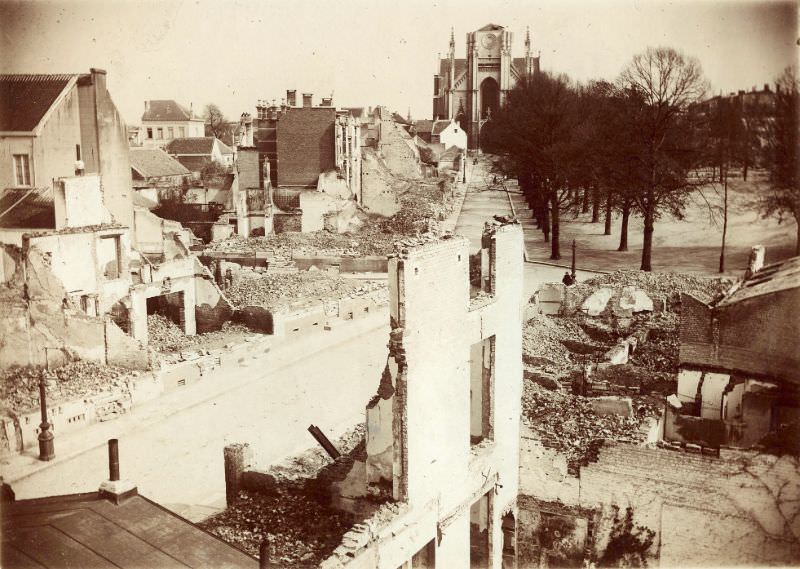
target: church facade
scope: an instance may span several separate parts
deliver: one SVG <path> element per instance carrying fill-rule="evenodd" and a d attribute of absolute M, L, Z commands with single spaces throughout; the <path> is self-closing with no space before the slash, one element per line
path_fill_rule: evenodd
<path fill-rule="evenodd" d="M 434 76 L 433 119 L 455 119 L 467 133 L 469 148 L 478 148 L 480 139 L 480 129 L 503 104 L 508 93 L 522 77 L 529 76 L 539 72 L 539 56 L 532 56 L 529 29 L 526 33 L 524 57 L 514 58 L 512 54 L 513 33 L 502 26 L 490 24 L 467 34 L 466 58 L 456 58 L 454 33 L 452 29 L 448 56 L 439 60 L 439 71 Z"/>

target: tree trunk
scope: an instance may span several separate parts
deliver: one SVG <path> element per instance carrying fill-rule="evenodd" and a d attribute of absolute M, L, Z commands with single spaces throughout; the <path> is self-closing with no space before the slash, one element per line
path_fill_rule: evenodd
<path fill-rule="evenodd" d="M 796 224 L 797 226 L 797 230 L 795 256 L 800 256 L 800 217 L 797 215 L 795 215 Z"/>
<path fill-rule="evenodd" d="M 604 235 L 611 235 L 612 215 L 612 200 L 610 192 L 606 197 L 605 210 L 605 216 Z"/>
<path fill-rule="evenodd" d="M 593 190 L 592 201 L 592 223 L 596 223 L 599 222 L 599 214 L 601 199 L 601 194 L 599 188 L 595 187 Z"/>
<path fill-rule="evenodd" d="M 590 191 L 588 187 L 585 187 L 583 191 L 583 201 L 582 206 L 581 213 L 586 213 L 588 212 L 589 204 L 589 195 Z"/>
<path fill-rule="evenodd" d="M 550 227 L 549 208 L 545 206 L 542 211 L 543 215 L 542 222 L 542 226 L 541 228 L 544 234 L 544 242 L 546 243 L 550 242 Z"/>
<path fill-rule="evenodd" d="M 648 200 L 644 218 L 643 249 L 640 269 L 644 271 L 652 271 L 652 238 L 654 230 L 654 207 L 651 200 Z"/>
<path fill-rule="evenodd" d="M 629 220 L 631 208 L 629 204 L 625 203 L 622 209 L 622 217 L 620 231 L 620 240 L 619 245 L 617 251 L 628 251 L 628 230 Z"/>
<path fill-rule="evenodd" d="M 554 191 L 551 195 L 551 222 L 552 228 L 551 251 L 550 260 L 558 260 L 561 258 L 560 253 L 559 240 L 560 226 L 559 222 L 560 220 L 560 216 L 558 198 L 558 192 Z"/>
<path fill-rule="evenodd" d="M 724 176 L 723 208 L 723 226 L 721 247 L 719 263 L 719 273 L 724 273 L 725 269 L 725 254 L 728 218 L 728 184 L 727 167 Z"/>

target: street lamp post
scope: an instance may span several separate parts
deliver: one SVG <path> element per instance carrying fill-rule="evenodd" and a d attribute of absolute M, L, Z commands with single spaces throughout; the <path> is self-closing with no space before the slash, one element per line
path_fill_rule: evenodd
<path fill-rule="evenodd" d="M 576 282 L 576 242 L 574 238 L 572 241 L 572 248 L 571 271 L 571 275 L 573 282 Z"/>
<path fill-rule="evenodd" d="M 39 459 L 43 461 L 49 461 L 55 458 L 54 443 L 54 436 L 51 430 L 51 425 L 48 421 L 47 413 L 46 394 L 46 381 L 43 374 L 39 381 L 40 404 L 41 416 L 40 432 L 38 436 L 39 446 Z"/>

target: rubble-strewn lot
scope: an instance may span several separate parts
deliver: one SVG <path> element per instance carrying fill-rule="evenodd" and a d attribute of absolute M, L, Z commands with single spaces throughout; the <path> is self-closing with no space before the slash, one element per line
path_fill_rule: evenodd
<path fill-rule="evenodd" d="M 341 277 L 320 271 L 293 273 L 261 274 L 251 271 L 242 270 L 237 272 L 232 286 L 224 291 L 229 300 L 237 307 L 250 306 L 261 306 L 275 308 L 288 305 L 294 301 L 335 300 L 383 289 L 387 290 L 386 283 L 379 281 L 365 281 Z"/>
<path fill-rule="evenodd" d="M 200 523 L 200 527 L 257 557 L 263 540 L 269 541 L 270 565 L 281 567 L 315 568 L 340 544 L 342 537 L 359 519 L 354 515 L 336 510 L 327 505 L 316 490 L 317 477 L 327 468 L 336 466 L 319 447 L 315 447 L 268 470 L 276 481 L 273 492 L 241 491 L 237 501 L 223 512 Z M 361 424 L 333 443 L 343 455 L 355 455 L 364 453 L 365 426 Z"/>
<path fill-rule="evenodd" d="M 185 335 L 179 326 L 167 317 L 160 314 L 150 314 L 147 318 L 149 339 L 148 346 L 159 352 L 176 352 L 186 350 L 220 348 L 226 344 L 237 341 L 257 333 L 242 324 L 229 321 L 224 323 L 221 330 L 190 336 Z"/>
<path fill-rule="evenodd" d="M 677 302 L 681 293 L 691 293 L 705 300 L 709 301 L 729 288 L 733 284 L 730 279 L 705 278 L 687 274 L 663 272 L 627 271 L 618 270 L 611 273 L 598 276 L 572 287 L 583 298 L 602 287 L 620 288 L 627 286 L 632 286 L 645 292 L 652 298 L 664 297 L 673 302 Z"/>
<path fill-rule="evenodd" d="M 24 366 L 14 366 L 2 371 L 0 375 L 0 403 L 7 408 L 19 413 L 35 410 L 39 405 L 39 381 L 43 376 L 46 381 L 46 392 L 48 404 L 100 393 L 114 386 L 124 385 L 127 379 L 139 375 L 136 371 L 84 361 L 76 361 L 52 370 L 48 370 L 42 367 Z"/>
<path fill-rule="evenodd" d="M 643 440 L 650 418 L 657 416 L 663 406 L 663 396 L 675 392 L 678 367 L 680 310 L 680 292 L 690 292 L 709 301 L 732 285 L 729 280 L 707 279 L 672 273 L 647 273 L 636 271 L 617 271 L 585 282 L 568 289 L 561 316 L 536 315 L 526 323 L 523 336 L 523 360 L 526 371 L 522 412 L 533 430 L 551 447 L 565 454 L 571 471 L 575 473 L 597 450 L 597 443 L 603 439 L 637 442 Z M 598 415 L 592 408 L 591 397 L 577 396 L 576 381 L 581 381 L 586 364 L 597 364 L 589 379 L 590 385 L 608 385 L 612 391 L 604 391 L 603 395 L 619 394 L 631 398 L 634 416 Z M 666 309 L 632 314 L 620 308 L 620 301 L 624 286 L 644 291 L 651 299 L 666 299 Z M 636 336 L 639 340 L 626 365 L 610 365 L 607 351 L 629 336 Z M 602 288 L 611 289 L 611 297 L 599 316 L 590 316 L 579 310 L 584 300 Z"/>
<path fill-rule="evenodd" d="M 292 232 L 259 237 L 247 237 L 233 236 L 229 239 L 211 244 L 210 249 L 214 251 L 234 252 L 239 251 L 271 251 L 278 256 L 289 258 L 294 254 L 306 255 L 357 256 L 387 255 L 391 253 L 395 242 L 407 237 L 428 233 L 440 234 L 439 222 L 445 219 L 452 210 L 452 203 L 445 203 L 443 181 L 395 178 L 393 184 L 395 193 L 399 198 L 401 208 L 396 214 L 387 218 L 379 215 L 360 212 L 361 224 L 357 231 L 341 234 L 325 230 L 307 233 Z"/>
<path fill-rule="evenodd" d="M 569 469 L 575 475 L 580 465 L 586 464 L 597 450 L 592 443 L 605 439 L 629 442 L 639 442 L 645 439 L 647 434 L 643 429 L 649 425 L 649 419 L 656 416 L 660 409 L 656 399 L 649 397 L 633 397 L 634 417 L 625 417 L 617 415 L 598 415 L 591 407 L 590 398 L 573 395 L 564 391 L 554 391 L 548 390 L 530 381 L 524 383 L 523 402 L 523 414 L 532 430 L 551 448 L 558 450 L 567 457 Z"/>

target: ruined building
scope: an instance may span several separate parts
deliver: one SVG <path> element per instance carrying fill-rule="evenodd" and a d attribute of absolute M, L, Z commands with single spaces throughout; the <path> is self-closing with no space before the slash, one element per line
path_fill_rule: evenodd
<path fill-rule="evenodd" d="M 800 421 L 800 356 L 795 341 L 800 333 L 800 320 L 797 313 L 800 301 L 800 258 L 796 257 L 764 267 L 764 247 L 754 247 L 747 276 L 723 297 L 709 304 L 689 294 L 682 296 L 680 366 L 677 394 L 666 410 L 664 439 L 669 441 L 693 443 L 711 447 L 728 446 L 747 448 L 757 444 L 770 433 Z"/>
<path fill-rule="evenodd" d="M 320 105 L 314 107 L 312 94 L 303 93 L 302 107 L 296 105 L 296 91 L 290 90 L 280 106 L 259 101 L 255 118 L 246 112 L 241 117 L 237 139 L 239 190 L 245 197 L 234 197 L 237 204 L 237 220 L 245 220 L 238 232 L 244 235 L 263 226 L 265 233 L 289 231 L 313 231 L 326 227 L 340 231 L 345 230 L 361 200 L 361 154 L 360 125 L 348 111 L 339 111 L 332 104 L 332 98 L 323 98 Z"/>
<path fill-rule="evenodd" d="M 0 157 L 6 157 L 11 168 L 0 168 L 2 191 L 0 198 L 0 281 L 5 285 L 0 300 L 0 365 L 58 365 L 69 359 L 86 359 L 138 368 L 147 367 L 147 314 L 161 311 L 180 324 L 186 334 L 219 327 L 231 310 L 214 285 L 212 277 L 189 251 L 193 236 L 181 226 L 154 216 L 146 207 L 134 206 L 127 130 L 107 90 L 105 71 L 93 69 L 88 75 L 7 75 L 0 77 L 0 95 L 4 102 L 0 122 Z"/>
<path fill-rule="evenodd" d="M 390 309 L 391 327 L 387 362 L 374 397 L 366 404 L 366 435 L 362 455 L 337 457 L 328 470 L 337 474 L 309 485 L 327 492 L 327 500 L 338 510 L 349 512 L 362 521 L 343 534 L 340 545 L 319 566 L 325 568 L 395 569 L 399 567 L 514 567 L 522 376 L 521 350 L 522 232 L 519 224 L 498 221 L 488 224 L 482 239 L 480 287 L 470 285 L 469 241 L 461 236 L 402 247 L 389 263 Z M 252 491 L 274 486 L 275 478 L 256 470 L 242 471 L 248 459 L 229 459 L 227 454 L 242 455 L 242 444 L 226 447 L 226 479 L 234 497 L 240 488 Z"/>
<path fill-rule="evenodd" d="M 439 69 L 434 76 L 433 119 L 455 119 L 468 134 L 469 149 L 479 147 L 480 130 L 488 119 L 502 106 L 508 93 L 520 79 L 539 72 L 540 58 L 532 55 L 530 31 L 526 32 L 524 58 L 512 57 L 513 34 L 504 27 L 492 23 L 466 35 L 466 58 L 455 58 L 455 39 L 452 29 L 450 40 L 448 56 L 439 60 Z"/>

